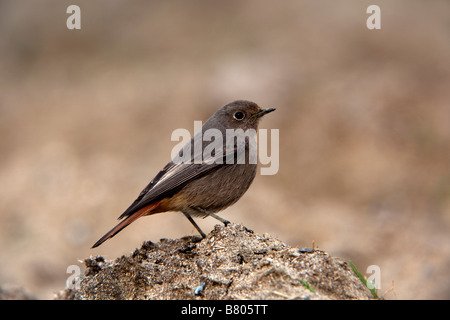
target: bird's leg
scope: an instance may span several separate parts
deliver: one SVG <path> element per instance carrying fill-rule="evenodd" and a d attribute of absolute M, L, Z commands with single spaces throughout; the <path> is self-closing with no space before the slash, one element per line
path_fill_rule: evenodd
<path fill-rule="evenodd" d="M 206 234 L 204 233 L 193 219 L 189 213 L 184 211 L 182 211 L 185 216 L 197 230 L 200 234 L 203 237 L 201 238 L 206 238 Z"/>
<path fill-rule="evenodd" d="M 216 219 L 221 222 L 226 226 L 231 223 L 230 222 L 230 221 L 224 219 L 217 215 L 212 212 L 210 212 L 206 210 L 196 207 L 192 207 L 190 208 L 201 213 L 205 215 L 205 217 L 208 216 L 210 216 Z"/>
<path fill-rule="evenodd" d="M 216 219 L 221 222 L 226 226 L 231 222 L 229 221 L 224 219 L 217 215 L 213 213 L 208 213 L 210 216 Z"/>

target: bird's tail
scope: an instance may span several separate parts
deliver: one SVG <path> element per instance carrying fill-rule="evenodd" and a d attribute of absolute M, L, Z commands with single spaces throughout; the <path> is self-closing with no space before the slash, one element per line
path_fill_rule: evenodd
<path fill-rule="evenodd" d="M 118 224 L 97 241 L 92 247 L 93 248 L 97 247 L 107 240 L 111 238 L 127 226 L 139 218 L 143 216 L 148 213 L 159 205 L 160 201 L 157 201 L 143 208 L 142 208 L 135 212 L 130 215 L 125 219 Z"/>

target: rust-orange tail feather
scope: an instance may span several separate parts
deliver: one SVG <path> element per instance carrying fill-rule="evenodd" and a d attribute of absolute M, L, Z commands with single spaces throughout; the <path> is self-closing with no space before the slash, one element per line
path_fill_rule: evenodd
<path fill-rule="evenodd" d="M 160 204 L 160 200 L 140 209 L 129 216 L 118 224 L 97 241 L 91 248 L 93 248 L 97 247 L 107 240 L 113 237 L 114 236 L 127 226 L 139 218 L 143 216 L 148 213 L 155 208 Z"/>

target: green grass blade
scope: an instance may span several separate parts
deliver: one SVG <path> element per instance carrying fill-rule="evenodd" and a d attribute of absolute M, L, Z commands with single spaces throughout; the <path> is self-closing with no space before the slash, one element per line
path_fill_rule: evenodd
<path fill-rule="evenodd" d="M 364 277 L 357 269 L 355 265 L 354 265 L 352 261 L 349 261 L 351 267 L 354 272 L 363 283 L 370 291 L 373 297 L 375 298 L 379 298 L 377 293 L 377 289 L 372 286 L 368 286 L 367 280 Z"/>

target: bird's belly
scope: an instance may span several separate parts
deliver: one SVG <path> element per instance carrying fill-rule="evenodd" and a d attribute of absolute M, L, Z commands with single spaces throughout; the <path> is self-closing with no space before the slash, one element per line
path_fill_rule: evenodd
<path fill-rule="evenodd" d="M 233 165 L 225 165 L 205 176 L 188 183 L 179 193 L 185 201 L 188 207 L 194 207 L 202 210 L 206 212 L 218 212 L 233 204 L 240 199 L 250 186 L 256 174 L 256 165 L 250 164 L 235 164 Z"/>

